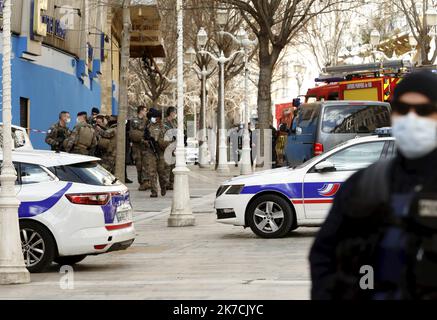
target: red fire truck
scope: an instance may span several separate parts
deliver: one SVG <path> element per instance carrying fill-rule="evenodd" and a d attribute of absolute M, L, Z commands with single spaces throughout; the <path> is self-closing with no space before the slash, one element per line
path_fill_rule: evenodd
<path fill-rule="evenodd" d="M 315 81 L 321 84 L 308 90 L 306 96 L 306 102 L 310 102 L 326 100 L 355 100 L 378 101 L 386 102 L 391 100 L 392 93 L 395 87 L 401 80 L 403 75 L 411 70 L 411 66 L 409 62 L 400 60 L 394 61 L 386 61 L 383 63 L 376 63 L 356 65 L 348 65 L 329 67 L 325 68 L 322 75 Z"/>

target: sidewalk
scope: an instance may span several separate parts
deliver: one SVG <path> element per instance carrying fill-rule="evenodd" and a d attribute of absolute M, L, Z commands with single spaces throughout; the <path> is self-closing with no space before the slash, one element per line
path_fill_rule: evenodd
<path fill-rule="evenodd" d="M 27 285 L 7 286 L 0 287 L 0 299 L 103 299 L 254 299 L 258 300 L 279 299 L 308 299 L 310 286 L 307 258 L 309 248 L 316 230 L 307 228 L 298 229 L 296 233 L 284 239 L 259 239 L 248 229 L 219 224 L 215 220 L 213 205 L 216 189 L 225 178 L 219 177 L 212 171 L 206 171 L 191 167 L 190 178 L 190 186 L 193 212 L 196 218 L 196 227 L 172 228 L 167 227 L 167 219 L 170 211 L 172 191 L 169 191 L 165 198 L 149 199 L 150 192 L 136 192 L 138 185 L 134 183 L 129 185 L 132 192 L 132 200 L 135 210 L 134 216 L 137 235 L 135 243 L 128 250 L 94 257 L 89 257 L 74 268 L 74 290 L 61 290 L 59 283 L 62 276 L 57 265 L 53 265 L 50 272 L 42 274 L 32 274 L 32 283 Z M 128 177 L 132 180 L 136 179 L 134 167 L 129 167 Z M 238 171 L 232 171 L 237 175 Z"/>

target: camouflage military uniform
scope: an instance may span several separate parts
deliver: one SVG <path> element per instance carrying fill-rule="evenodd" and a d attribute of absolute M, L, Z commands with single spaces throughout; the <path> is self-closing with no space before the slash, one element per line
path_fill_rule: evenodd
<path fill-rule="evenodd" d="M 60 124 L 60 122 L 56 122 L 58 123 L 53 124 L 49 129 L 46 136 L 45 141 L 51 148 L 51 150 L 64 151 L 65 151 L 64 145 L 64 141 L 70 136 L 71 132 L 68 127 L 65 127 Z"/>
<path fill-rule="evenodd" d="M 101 164 L 104 168 L 112 173 L 115 173 L 116 146 L 117 124 L 114 124 L 107 128 L 96 125 L 96 133 L 98 137 L 98 144 L 97 148 L 99 155 L 102 159 Z"/>
<path fill-rule="evenodd" d="M 103 137 L 104 139 L 105 133 L 105 132 L 108 128 L 105 126 L 97 124 L 96 123 L 93 127 L 96 133 L 98 143 L 96 148 L 95 149 L 94 156 L 97 157 L 102 158 L 103 154 L 105 151 L 106 150 L 108 141 L 106 140 L 102 140 Z M 104 142 L 104 145 L 101 143 Z"/>
<path fill-rule="evenodd" d="M 92 155 L 93 152 L 97 145 L 97 135 L 93 127 L 87 123 L 79 122 L 74 128 L 68 139 L 64 142 L 64 146 L 66 151 L 72 153 L 87 155 Z"/>
<path fill-rule="evenodd" d="M 169 144 L 170 143 L 164 140 L 165 130 L 164 126 L 159 123 L 149 123 L 147 127 L 150 133 L 150 135 L 155 141 L 155 153 L 150 144 L 154 142 L 150 141 L 150 140 L 145 143 L 146 147 L 145 151 L 146 157 L 146 166 L 147 174 L 150 180 L 152 196 L 156 196 L 158 187 L 157 182 L 158 178 L 161 189 L 161 195 L 165 196 L 168 183 L 168 169 L 166 165 L 165 166 L 164 151 Z"/>
<path fill-rule="evenodd" d="M 131 120 L 131 126 L 129 134 L 130 141 L 132 142 L 132 153 L 135 163 L 137 171 L 138 183 L 141 185 L 145 183 L 148 179 L 145 163 L 145 145 L 143 137 L 145 128 L 147 123 L 146 117 L 142 118 L 136 117 Z M 143 191 L 145 189 L 140 187 Z"/>
<path fill-rule="evenodd" d="M 169 135 L 170 134 L 175 138 L 176 138 L 176 134 L 169 130 L 177 129 L 177 121 L 175 120 L 169 120 L 167 117 L 164 122 L 164 127 L 166 131 L 167 139 L 165 140 L 169 140 L 168 134 Z M 175 168 L 175 164 L 167 164 L 166 162 L 166 168 L 168 177 L 169 177 L 168 181 L 167 190 L 173 190 L 174 178 L 173 169 Z"/>

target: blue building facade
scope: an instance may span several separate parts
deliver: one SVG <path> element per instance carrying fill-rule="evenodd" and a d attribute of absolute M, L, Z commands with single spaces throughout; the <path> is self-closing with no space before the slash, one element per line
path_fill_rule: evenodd
<path fill-rule="evenodd" d="M 43 45 L 42 50 L 42 55 L 31 61 L 21 58 L 26 40 L 22 37 L 12 36 L 13 49 L 12 70 L 12 122 L 16 125 L 27 125 L 34 148 L 43 149 L 49 148 L 44 142 L 45 136 L 44 131 L 47 131 L 51 124 L 57 121 L 59 112 L 63 110 L 70 112 L 72 117 L 71 127 L 73 127 L 76 114 L 81 111 L 85 111 L 89 113 L 92 107 L 99 107 L 101 103 L 101 90 L 100 83 L 97 73 L 91 73 L 85 78 L 77 76 L 80 63 L 74 56 Z"/>
<path fill-rule="evenodd" d="M 12 7 L 11 29 L 13 33 L 12 40 L 12 124 L 27 128 L 34 148 L 41 149 L 49 149 L 45 141 L 46 132 L 53 123 L 57 122 L 59 113 L 64 110 L 70 112 L 72 120 L 69 127 L 74 128 L 77 113 L 84 110 L 89 114 L 92 108 L 96 107 L 104 114 L 117 114 L 120 73 L 120 42 L 122 26 L 122 8 L 107 6 L 90 6 L 89 1 L 77 0 L 13 0 Z M 132 25 L 141 28 L 133 31 L 130 53 L 132 58 L 140 58 L 146 54 L 158 57 L 165 57 L 159 34 L 159 15 L 156 4 L 132 6 L 131 11 Z M 0 45 L 0 68 L 3 53 Z M 0 0 L 0 18 L 3 12 Z M 0 30 L 0 44 L 3 34 Z"/>

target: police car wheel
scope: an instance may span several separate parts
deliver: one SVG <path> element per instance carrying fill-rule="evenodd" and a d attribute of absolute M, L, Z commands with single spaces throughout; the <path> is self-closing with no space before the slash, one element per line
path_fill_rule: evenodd
<path fill-rule="evenodd" d="M 20 233 L 23 255 L 25 264 L 29 272 L 36 273 L 44 271 L 49 266 L 50 266 L 54 259 L 56 248 L 55 242 L 50 232 L 44 227 L 38 223 L 30 220 L 20 220 Z"/>
<path fill-rule="evenodd" d="M 82 261 L 88 256 L 86 255 L 76 255 L 74 256 L 67 256 L 57 257 L 54 261 L 58 264 L 62 266 L 63 265 L 73 265 Z"/>
<path fill-rule="evenodd" d="M 294 220 L 294 216 L 291 208 L 287 201 L 281 197 L 273 194 L 269 195 L 264 195 L 258 198 L 249 205 L 247 218 L 248 224 L 253 232 L 257 235 L 263 238 L 278 238 L 283 237 L 291 230 Z"/>

